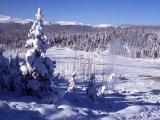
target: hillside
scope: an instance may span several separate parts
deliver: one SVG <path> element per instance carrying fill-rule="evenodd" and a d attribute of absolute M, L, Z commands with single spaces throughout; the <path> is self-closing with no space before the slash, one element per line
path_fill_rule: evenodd
<path fill-rule="evenodd" d="M 102 27 L 95 27 L 83 25 L 66 25 L 52 24 L 48 24 L 50 25 L 45 25 L 45 30 L 50 42 L 55 46 L 64 47 L 69 47 L 75 50 L 94 51 L 103 51 L 107 49 L 107 45 L 108 41 L 115 40 L 119 41 L 122 45 L 122 48 L 120 49 L 118 54 L 120 54 L 131 57 L 142 58 L 156 58 L 160 57 L 160 40 L 159 36 L 160 26 L 145 26 L 141 25 L 137 26 L 129 25 L 114 26 Z M 1 21 L 0 26 L 0 43 L 12 48 L 21 48 L 24 44 L 27 38 L 27 34 L 32 24 L 32 22 L 23 24 L 19 23 L 12 22 L 2 23 Z"/>

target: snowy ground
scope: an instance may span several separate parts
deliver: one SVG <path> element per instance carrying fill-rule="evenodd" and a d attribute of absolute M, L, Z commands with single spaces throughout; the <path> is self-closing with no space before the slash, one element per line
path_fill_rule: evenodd
<path fill-rule="evenodd" d="M 151 77 L 159 76 L 160 70 L 159 60 L 155 60 L 149 59 L 148 60 L 136 59 L 127 58 L 115 55 L 110 55 L 106 52 L 102 53 L 95 53 L 75 52 L 68 48 L 63 49 L 52 47 L 47 52 L 48 56 L 57 59 L 57 66 L 56 73 L 60 73 L 67 79 L 69 79 L 74 71 L 78 74 L 76 94 L 72 93 L 65 93 L 67 86 L 67 80 L 57 82 L 57 85 L 55 85 L 55 89 L 59 90 L 58 96 L 54 95 L 40 100 L 32 97 L 28 97 L 20 96 L 15 93 L 9 93 L 1 90 L 0 97 L 0 120 L 23 120 L 34 120 L 32 119 L 41 120 L 45 119 L 50 120 L 76 120 L 74 119 L 83 120 L 93 120 L 95 119 L 110 120 L 160 120 L 160 80 L 159 82 L 151 80 Z M 99 98 L 94 102 L 87 98 L 85 92 L 84 81 L 87 77 L 87 73 L 96 73 L 96 78 L 98 83 L 107 84 L 106 80 L 109 74 L 111 74 L 113 72 L 118 76 L 125 76 L 126 79 L 111 82 L 110 84 L 114 86 L 114 89 L 108 90 L 104 96 Z"/>

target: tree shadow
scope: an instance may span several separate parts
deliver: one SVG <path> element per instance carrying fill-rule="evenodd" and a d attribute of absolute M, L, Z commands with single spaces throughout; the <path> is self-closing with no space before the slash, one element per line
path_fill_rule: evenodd
<path fill-rule="evenodd" d="M 72 92 L 65 94 L 64 99 L 68 100 L 69 101 L 73 104 L 73 106 L 84 108 L 95 110 L 109 112 L 115 112 L 128 106 L 129 105 L 125 102 L 125 98 L 124 95 L 118 93 L 106 94 L 106 95 L 102 97 L 98 97 L 96 101 L 92 101 L 91 99 L 87 97 L 85 91 L 83 91 L 79 89 L 77 89 L 76 92 L 77 93 L 73 92 Z"/>
<path fill-rule="evenodd" d="M 153 89 L 151 92 L 151 94 L 158 95 L 160 95 L 160 89 Z"/>
<path fill-rule="evenodd" d="M 120 93 L 116 92 L 107 94 L 102 97 L 98 98 L 97 99 L 95 102 L 90 99 L 87 97 L 85 92 L 79 89 L 78 91 L 78 88 L 76 94 L 72 92 L 67 94 L 64 98 L 71 102 L 73 105 L 74 106 L 82 108 L 85 108 L 89 110 L 93 110 L 105 112 L 116 112 L 124 109 L 130 106 L 135 105 L 141 105 L 139 106 L 147 105 L 151 105 L 160 106 L 160 103 L 153 103 L 145 102 L 142 100 L 136 99 L 138 100 L 133 101 L 129 101 L 126 99 L 126 95 L 124 95 Z M 133 96 L 139 96 L 143 94 L 143 92 L 141 92 L 139 93 L 130 95 Z M 88 113 L 92 116 L 93 113 Z M 96 116 L 94 117 L 99 117 L 97 116 Z M 159 90 L 158 92 L 160 92 Z"/>
<path fill-rule="evenodd" d="M 30 102 L 40 103 L 40 99 L 36 97 L 32 96 L 26 96 L 22 94 L 17 94 L 17 92 L 5 90 L 4 90 L 0 92 L 0 100 L 8 102 L 19 102 L 32 103 Z"/>
<path fill-rule="evenodd" d="M 0 115 L 0 119 L 3 120 L 35 120 L 33 119 L 38 120 L 45 120 L 43 115 L 41 114 L 37 111 L 33 111 L 23 110 L 19 110 L 15 108 L 6 107 L 8 108 L 4 108 L 3 111 L 1 108 Z"/>

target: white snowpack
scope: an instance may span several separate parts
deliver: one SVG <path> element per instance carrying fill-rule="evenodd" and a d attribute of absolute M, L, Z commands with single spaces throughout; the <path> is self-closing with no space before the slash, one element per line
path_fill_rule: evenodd
<path fill-rule="evenodd" d="M 84 120 L 94 120 L 98 119 L 103 120 L 120 120 L 124 119 L 129 120 L 158 120 L 160 117 L 160 88 L 159 90 L 160 82 L 155 81 L 151 80 L 150 76 L 159 76 L 159 67 L 160 59 L 136 59 L 128 58 L 116 55 L 111 55 L 106 51 L 102 53 L 94 52 L 88 53 L 80 51 L 76 51 L 76 56 L 89 56 L 94 59 L 94 64 L 103 63 L 105 59 L 105 66 L 97 65 L 95 74 L 97 75 L 96 80 L 102 79 L 103 83 L 107 89 L 107 80 L 110 81 L 115 80 L 112 78 L 119 76 L 127 78 L 128 79 L 121 79 L 114 83 L 114 89 L 112 90 L 106 91 L 103 97 L 94 102 L 90 101 L 86 96 L 85 92 L 83 88 L 84 83 L 83 76 L 78 76 L 78 80 L 76 82 L 77 92 L 75 97 L 79 100 L 74 100 L 74 94 L 70 93 L 65 94 L 65 90 L 67 90 L 67 85 L 63 83 L 57 83 L 59 93 L 61 93 L 61 97 L 54 95 L 51 97 L 47 97 L 41 100 L 32 97 L 26 96 L 17 96 L 13 93 L 8 92 L 0 93 L 0 119 L 29 120 L 37 119 L 38 120 L 45 120 L 43 119 L 52 120 L 69 120 L 73 119 Z M 57 60 L 57 65 L 56 72 L 62 71 L 66 78 L 70 78 L 73 73 L 72 69 L 74 61 L 75 53 L 74 51 L 68 48 L 59 48 L 53 47 L 47 50 L 47 56 Z M 29 85 L 36 88 L 37 84 L 36 82 Z M 105 77 L 98 71 L 102 71 L 105 73 Z M 52 99 L 54 102 L 50 103 L 49 101 Z M 76 74 L 79 75 L 77 68 Z M 75 66 L 78 67 L 78 62 Z M 48 103 L 46 102 L 48 99 Z M 106 56 L 103 55 L 106 54 Z"/>

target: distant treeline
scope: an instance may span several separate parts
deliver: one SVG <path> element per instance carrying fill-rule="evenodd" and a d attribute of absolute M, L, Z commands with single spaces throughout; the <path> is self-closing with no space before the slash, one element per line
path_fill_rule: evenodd
<path fill-rule="evenodd" d="M 65 25 L 65 26 L 53 24 L 54 25 L 46 25 L 45 28 L 45 32 L 47 35 L 52 45 L 56 46 L 65 47 L 69 47 L 76 50 L 95 51 L 95 50 L 102 51 L 106 50 L 107 49 L 107 45 L 109 41 L 117 39 L 118 42 L 122 43 L 122 48 L 116 48 L 121 50 L 120 54 L 122 54 L 130 57 L 149 58 L 155 58 L 160 57 L 160 26 L 124 26 L 118 27 L 98 28 L 94 28 L 89 26 L 71 25 Z M 32 24 L 32 23 L 28 24 L 10 23 L 0 23 L 0 44 L 3 44 L 11 48 L 20 48 L 24 47 L 25 41 L 28 39 L 27 34 Z"/>

